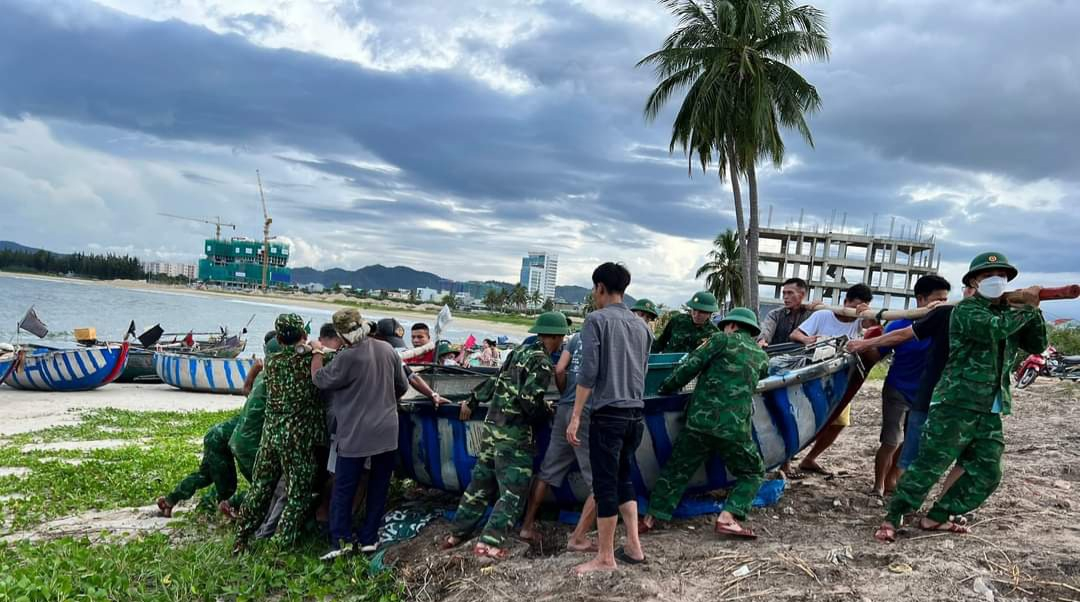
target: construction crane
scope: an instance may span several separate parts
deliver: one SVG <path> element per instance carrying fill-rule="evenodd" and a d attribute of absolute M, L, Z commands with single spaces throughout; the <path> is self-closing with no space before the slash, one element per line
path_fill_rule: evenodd
<path fill-rule="evenodd" d="M 261 184 L 261 176 L 257 168 L 256 172 L 259 191 L 264 217 L 264 247 L 262 277 L 262 290 L 266 292 L 268 285 L 269 262 L 270 250 L 270 227 L 272 223 L 272 219 L 269 215 L 265 198 Z"/>
<path fill-rule="evenodd" d="M 214 225 L 216 229 L 215 232 L 215 240 L 222 240 L 221 235 L 221 228 L 224 226 L 230 227 L 234 230 L 236 229 L 236 225 L 222 222 L 219 216 L 215 216 L 214 220 L 195 218 L 165 213 L 158 213 L 158 215 L 179 219 L 197 222 Z"/>

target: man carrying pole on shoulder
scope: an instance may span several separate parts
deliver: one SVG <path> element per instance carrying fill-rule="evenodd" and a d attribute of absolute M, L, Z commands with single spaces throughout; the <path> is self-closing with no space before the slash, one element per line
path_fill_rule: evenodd
<path fill-rule="evenodd" d="M 950 353 L 942 378 L 935 391 L 919 454 L 911 468 L 903 474 L 889 506 L 886 519 L 874 535 L 881 542 L 892 542 L 904 516 L 919 509 L 929 491 L 955 461 L 966 470 L 918 524 L 920 529 L 963 534 L 971 530 L 951 521 L 949 517 L 964 514 L 980 506 L 996 490 L 1002 475 L 1001 459 L 1005 446 L 1001 417 L 1011 412 L 1010 372 L 1009 363 L 1020 348 L 1029 353 L 1041 353 L 1048 345 L 1045 321 L 1039 308 L 1039 287 L 1031 287 L 1021 292 L 1020 301 L 1004 302 L 1006 284 L 1019 274 L 1002 253 L 988 252 L 974 258 L 962 282 L 978 291 L 975 295 L 960 302 L 953 310 L 950 321 Z"/>

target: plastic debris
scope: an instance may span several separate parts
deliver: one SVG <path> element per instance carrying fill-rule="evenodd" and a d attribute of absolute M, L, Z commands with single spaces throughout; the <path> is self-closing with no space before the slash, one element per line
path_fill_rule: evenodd
<path fill-rule="evenodd" d="M 973 583 L 973 588 L 976 593 L 984 597 L 989 602 L 994 602 L 995 598 L 995 593 L 993 589 L 983 577 L 977 577 Z"/>
<path fill-rule="evenodd" d="M 748 565 L 744 564 L 732 573 L 734 577 L 744 577 L 750 575 L 751 571 Z"/>
<path fill-rule="evenodd" d="M 848 560 L 853 560 L 854 558 L 852 548 L 850 545 L 830 550 L 828 554 L 828 560 L 833 564 L 841 565 L 842 564 L 846 564 Z"/>
<path fill-rule="evenodd" d="M 913 567 L 909 564 L 900 562 L 896 562 L 889 565 L 889 571 L 897 574 L 907 574 L 913 572 Z"/>

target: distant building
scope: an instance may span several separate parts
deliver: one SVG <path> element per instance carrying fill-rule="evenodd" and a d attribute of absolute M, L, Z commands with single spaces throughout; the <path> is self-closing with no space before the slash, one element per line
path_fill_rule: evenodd
<path fill-rule="evenodd" d="M 421 287 L 414 290 L 415 298 L 416 300 L 422 302 L 428 302 L 435 301 L 441 298 L 439 292 L 434 289 L 423 287 Z"/>
<path fill-rule="evenodd" d="M 840 304 L 845 290 L 856 283 L 867 283 L 875 295 L 875 305 L 893 308 L 914 306 L 914 284 L 920 276 L 937 273 L 941 260 L 940 254 L 936 254 L 934 238 L 902 233 L 883 237 L 836 232 L 830 230 L 761 228 L 760 232 L 759 253 L 760 284 L 773 290 L 773 298 L 761 297 L 762 311 L 782 304 L 780 296 L 783 281 L 792 277 L 799 277 L 807 281 L 810 287 L 807 300 L 827 300 L 833 304 Z"/>
<path fill-rule="evenodd" d="M 162 262 L 144 262 L 143 267 L 144 271 L 149 274 L 161 274 L 170 277 L 184 277 L 190 280 L 195 280 L 197 276 L 197 266 L 193 264 L 186 264 Z"/>
<path fill-rule="evenodd" d="M 530 251 L 527 257 L 523 257 L 519 283 L 531 294 L 535 291 L 539 291 L 544 299 L 551 299 L 555 297 L 557 283 L 558 255 L 544 251 Z"/>
<path fill-rule="evenodd" d="M 234 238 L 228 241 L 209 239 L 205 241 L 206 258 L 200 259 L 198 269 L 198 278 L 201 282 L 246 288 L 256 288 L 261 286 L 263 265 L 264 243 L 244 238 Z M 268 273 L 268 286 L 282 287 L 291 285 L 291 270 L 286 267 L 290 252 L 289 245 L 285 243 L 272 241 L 269 246 Z"/>
<path fill-rule="evenodd" d="M 320 283 L 306 283 L 308 284 L 301 285 L 300 288 L 305 291 L 313 293 L 321 293 L 325 290 L 325 286 Z"/>

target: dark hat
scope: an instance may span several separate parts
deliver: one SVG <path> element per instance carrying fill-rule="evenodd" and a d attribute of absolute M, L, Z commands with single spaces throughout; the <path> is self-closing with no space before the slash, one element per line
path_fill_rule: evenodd
<path fill-rule="evenodd" d="M 970 279 L 980 272 L 993 269 L 999 269 L 1004 270 L 1009 273 L 1008 280 L 1010 281 L 1016 278 L 1018 274 L 1018 270 L 1008 262 L 1008 260 L 1004 254 L 996 252 L 986 252 L 977 256 L 971 261 L 968 272 L 964 276 L 962 281 L 965 286 L 970 286 Z"/>
<path fill-rule="evenodd" d="M 402 337 L 405 331 L 403 326 L 394 318 L 383 318 L 378 321 L 375 331 L 375 336 L 388 343 L 395 348 L 402 348 L 406 347 Z"/>

